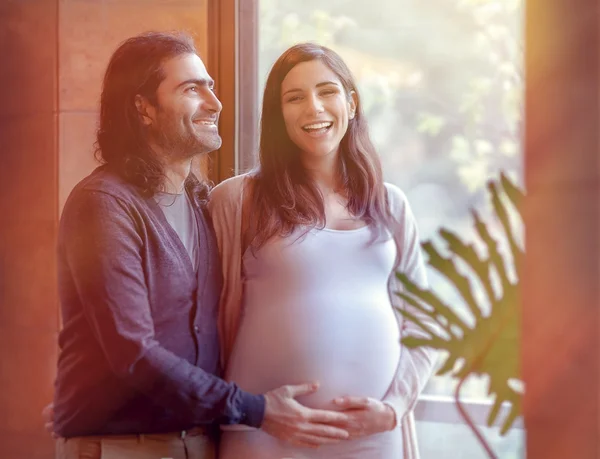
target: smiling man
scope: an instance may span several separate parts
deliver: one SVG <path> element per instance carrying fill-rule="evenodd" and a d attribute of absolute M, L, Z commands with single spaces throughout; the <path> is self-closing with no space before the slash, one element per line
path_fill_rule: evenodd
<path fill-rule="evenodd" d="M 295 401 L 296 396 L 315 392 L 312 384 L 284 386 L 261 395 L 247 393 L 234 384 L 220 379 L 217 316 L 222 277 L 219 255 L 210 221 L 205 215 L 208 186 L 192 174 L 192 158 L 220 148 L 221 142 L 216 125 L 222 106 L 213 91 L 213 82 L 189 37 L 181 34 L 148 33 L 126 40 L 111 57 L 103 82 L 96 154 L 103 164 L 76 186 L 69 197 L 61 217 L 58 246 L 60 296 L 63 325 L 59 338 L 59 354 L 53 417 L 58 459 L 101 459 L 214 458 L 213 431 L 221 424 L 245 424 L 287 441 L 320 444 L 338 441 L 349 436 L 345 430 L 332 426 L 346 421 L 345 414 L 305 408 Z"/>

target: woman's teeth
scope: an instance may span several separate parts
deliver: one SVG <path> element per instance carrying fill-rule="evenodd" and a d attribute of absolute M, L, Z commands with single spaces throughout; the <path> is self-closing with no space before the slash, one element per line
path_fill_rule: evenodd
<path fill-rule="evenodd" d="M 312 132 L 329 128 L 331 127 L 333 123 L 331 122 L 323 122 L 321 123 L 316 123 L 307 125 L 302 127 L 302 129 L 308 132 Z"/>

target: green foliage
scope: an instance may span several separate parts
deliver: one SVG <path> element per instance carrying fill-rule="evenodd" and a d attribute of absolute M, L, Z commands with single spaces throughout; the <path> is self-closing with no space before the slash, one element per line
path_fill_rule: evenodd
<path fill-rule="evenodd" d="M 443 116 L 434 115 L 425 113 L 420 113 L 418 116 L 418 123 L 417 128 L 418 132 L 425 133 L 432 136 L 437 136 L 440 132 L 446 125 L 446 121 Z"/>
<path fill-rule="evenodd" d="M 401 273 L 396 273 L 405 290 L 396 293 L 421 314 L 415 314 L 405 309 L 400 310 L 405 319 L 413 321 L 427 334 L 427 338 L 406 337 L 402 343 L 411 348 L 425 346 L 446 351 L 448 355 L 437 374 L 449 374 L 457 378 L 465 378 L 469 375 L 487 375 L 489 379 L 488 394 L 495 398 L 488 419 L 489 427 L 496 422 L 502 403 L 507 402 L 512 406 L 501 428 L 501 435 L 505 434 L 521 412 L 521 395 L 511 383 L 519 378 L 520 310 L 520 274 L 523 251 L 517 241 L 516 233 L 511 224 L 510 209 L 505 203 L 506 199 L 520 216 L 519 208 L 524 194 L 503 174 L 498 182 L 490 181 L 488 186 L 494 211 L 501 224 L 515 269 L 509 269 L 488 226 L 476 212 L 472 211 L 476 232 L 488 253 L 480 255 L 473 244 L 467 244 L 454 233 L 442 228 L 439 233 L 446 243 L 450 256 L 444 257 L 432 242 L 424 242 L 423 248 L 429 258 L 428 262 L 435 270 L 442 274 L 459 293 L 471 316 L 471 326 L 456 313 L 461 308 L 445 303 L 434 291 L 421 289 Z M 477 298 L 471 280 L 475 279 L 483 289 L 485 301 Z M 472 274 L 469 278 L 458 269 L 459 264 L 466 265 Z M 424 316 L 435 322 L 436 330 L 423 321 Z M 511 280 L 511 271 L 515 279 Z"/>

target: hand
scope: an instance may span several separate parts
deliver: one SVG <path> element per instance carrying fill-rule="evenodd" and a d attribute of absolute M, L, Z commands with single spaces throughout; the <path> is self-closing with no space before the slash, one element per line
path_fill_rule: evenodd
<path fill-rule="evenodd" d="M 350 435 L 350 439 L 371 435 L 395 429 L 397 423 L 395 412 L 390 406 L 378 400 L 367 397 L 339 397 L 332 402 L 341 409 L 349 416 L 349 421 L 344 424 L 339 424 L 339 426 L 346 429 Z"/>
<path fill-rule="evenodd" d="M 294 445 L 314 448 L 327 444 L 333 444 L 348 438 L 349 434 L 343 427 L 338 427 L 334 425 L 342 425 L 348 421 L 348 415 L 334 411 L 311 409 L 304 406 L 294 399 L 295 397 L 314 393 L 318 388 L 318 383 L 310 384 L 286 385 L 265 394 L 266 405 L 264 418 L 261 429 L 273 436 Z"/>
<path fill-rule="evenodd" d="M 49 432 L 54 438 L 58 437 L 54 431 L 54 416 L 53 403 L 51 403 L 45 407 L 42 412 L 42 416 L 44 421 L 44 426 L 47 432 Z"/>

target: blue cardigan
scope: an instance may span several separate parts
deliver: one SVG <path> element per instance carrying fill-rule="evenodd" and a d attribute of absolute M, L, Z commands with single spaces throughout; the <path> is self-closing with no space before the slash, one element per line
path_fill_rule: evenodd
<path fill-rule="evenodd" d="M 198 270 L 196 274 L 183 244 L 152 197 L 144 197 L 137 188 L 109 170 L 107 166 L 101 166 L 75 187 L 68 199 L 61 217 L 58 246 L 58 280 L 63 326 L 59 338 L 60 351 L 55 390 L 55 431 L 62 436 L 153 433 L 176 431 L 210 423 L 260 425 L 264 412 L 264 396 L 245 393 L 235 385 L 219 379 L 219 358 L 217 328 L 217 311 L 222 277 L 214 233 L 201 203 L 192 193 L 198 181 L 192 176 L 185 184 L 194 205 L 199 237 Z"/>

